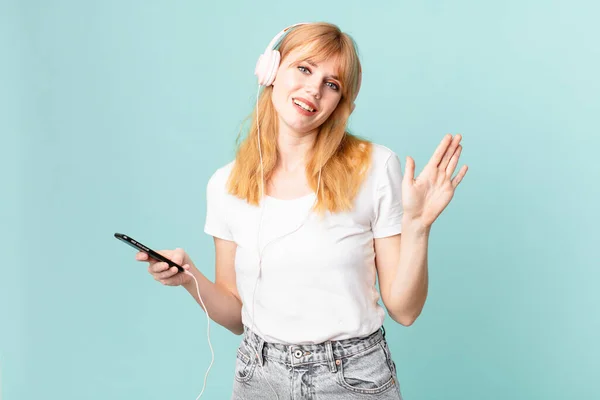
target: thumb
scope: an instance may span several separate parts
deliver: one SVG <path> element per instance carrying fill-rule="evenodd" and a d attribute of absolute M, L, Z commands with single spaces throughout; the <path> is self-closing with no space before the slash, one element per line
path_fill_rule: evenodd
<path fill-rule="evenodd" d="M 406 162 L 404 178 L 405 183 L 412 184 L 414 180 L 415 163 L 411 156 L 407 156 L 406 158 Z"/>
<path fill-rule="evenodd" d="M 185 254 L 184 250 L 181 248 L 176 248 L 173 252 L 172 257 L 172 261 L 180 265 L 184 262 Z"/>

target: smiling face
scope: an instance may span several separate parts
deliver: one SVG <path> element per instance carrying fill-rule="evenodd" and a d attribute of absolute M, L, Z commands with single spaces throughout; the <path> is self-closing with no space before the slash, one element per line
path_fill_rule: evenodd
<path fill-rule="evenodd" d="M 273 84 L 272 101 L 278 114 L 280 129 L 285 129 L 297 136 L 302 136 L 316 132 L 321 125 L 325 122 L 336 108 L 342 96 L 341 83 L 338 73 L 339 65 L 336 58 L 322 60 L 317 63 L 306 58 L 306 51 L 301 48 L 291 51 L 282 61 Z"/>

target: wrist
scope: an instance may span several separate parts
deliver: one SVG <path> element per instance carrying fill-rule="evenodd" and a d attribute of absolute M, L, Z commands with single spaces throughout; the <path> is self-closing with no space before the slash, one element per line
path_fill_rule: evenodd
<path fill-rule="evenodd" d="M 402 231 L 403 235 L 407 233 L 412 234 L 418 236 L 428 236 L 431 229 L 431 225 L 424 224 L 420 218 L 404 214 L 402 218 Z"/>

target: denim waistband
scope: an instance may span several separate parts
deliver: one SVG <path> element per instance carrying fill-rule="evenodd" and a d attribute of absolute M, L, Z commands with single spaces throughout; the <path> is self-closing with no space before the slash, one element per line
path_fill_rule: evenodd
<path fill-rule="evenodd" d="M 291 345 L 276 343 L 266 342 L 254 332 L 245 326 L 244 329 L 244 341 L 250 345 L 257 358 L 259 358 L 259 363 L 262 365 L 265 359 L 293 366 L 297 366 L 318 363 L 328 363 L 332 371 L 337 370 L 336 366 L 340 364 L 340 360 L 363 352 L 381 343 L 385 344 L 385 331 L 383 327 L 369 335 L 361 337 L 334 341 L 328 341 L 317 344 L 311 344 Z"/>

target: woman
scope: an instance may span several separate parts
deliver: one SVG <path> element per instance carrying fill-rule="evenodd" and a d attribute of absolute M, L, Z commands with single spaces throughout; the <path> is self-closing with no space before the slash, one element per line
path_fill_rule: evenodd
<path fill-rule="evenodd" d="M 395 367 L 382 328 L 385 312 L 378 302 L 380 298 L 392 320 L 409 327 L 421 313 L 427 294 L 427 252 L 430 227 L 449 202 L 467 170 L 466 165 L 452 178 L 461 153 L 460 136 L 445 136 L 421 174 L 414 179 L 414 161 L 408 156 L 404 178 L 398 157 L 389 149 L 356 137 L 345 130 L 360 87 L 360 64 L 353 40 L 334 25 L 323 23 L 293 25 L 276 36 L 258 62 L 256 70 L 262 89 L 247 138 L 241 143 L 234 161 L 218 169 L 208 182 L 206 232 L 214 237 L 216 256 L 216 276 L 213 284 L 200 272 L 183 249 L 161 251 L 163 255 L 184 266 L 187 273 L 177 273 L 177 269 L 149 259 L 145 253 L 137 253 L 136 259 L 149 262 L 149 272 L 164 285 L 185 287 L 215 321 L 243 338 L 238 351 L 233 394 L 233 399 L 335 399 L 401 399 Z M 280 39 L 280 60 L 271 47 Z M 380 293 L 375 286 L 378 277 Z"/>

